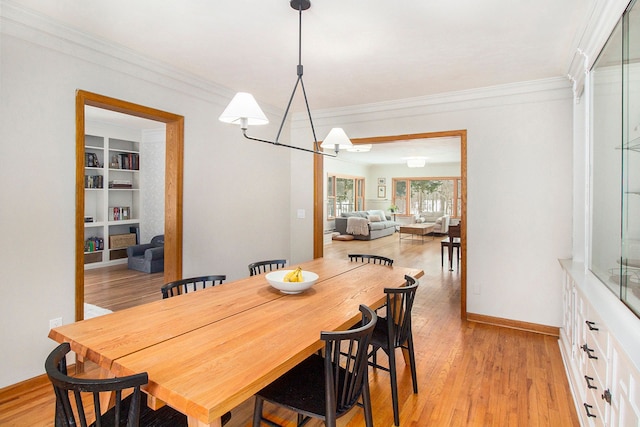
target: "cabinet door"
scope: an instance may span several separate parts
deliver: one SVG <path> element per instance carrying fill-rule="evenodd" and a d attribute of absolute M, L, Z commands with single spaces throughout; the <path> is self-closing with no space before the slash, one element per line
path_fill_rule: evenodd
<path fill-rule="evenodd" d="M 617 344 L 612 347 L 612 358 L 611 363 L 612 381 L 609 398 L 611 402 L 610 409 L 609 425 L 613 426 L 628 427 L 636 427 L 640 426 L 640 376 L 624 355 L 618 351 Z"/>

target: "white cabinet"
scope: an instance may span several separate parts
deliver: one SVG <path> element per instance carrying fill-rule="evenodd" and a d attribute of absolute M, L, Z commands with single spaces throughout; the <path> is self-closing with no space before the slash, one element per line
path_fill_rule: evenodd
<path fill-rule="evenodd" d="M 85 135 L 85 204 L 84 209 L 85 225 L 85 268 L 100 266 L 121 262 L 126 256 L 126 247 L 136 243 L 136 230 L 139 230 L 141 210 L 140 197 L 140 141 L 115 138 L 108 135 Z"/>
<path fill-rule="evenodd" d="M 563 295 L 563 323 L 560 336 L 560 345 L 581 424 L 585 426 L 640 426 L 640 372 L 638 368 L 640 359 L 637 350 L 640 344 L 640 320 L 627 309 L 604 285 L 584 271 L 584 265 L 567 260 L 562 260 L 561 264 L 564 270 Z"/>

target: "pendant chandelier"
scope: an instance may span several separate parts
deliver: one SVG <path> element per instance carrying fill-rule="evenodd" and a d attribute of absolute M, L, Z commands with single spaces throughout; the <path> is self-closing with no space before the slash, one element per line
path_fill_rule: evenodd
<path fill-rule="evenodd" d="M 239 124 L 245 138 L 255 141 L 262 142 L 325 156 L 336 157 L 340 149 L 352 147 L 351 142 L 342 128 L 333 128 L 321 144 L 318 143 L 303 80 L 303 68 L 301 60 L 302 11 L 309 9 L 311 5 L 310 0 L 290 0 L 290 6 L 299 12 L 298 53 L 297 79 L 280 125 L 278 132 L 274 141 L 252 137 L 247 134 L 248 125 L 263 125 L 269 122 L 266 116 L 257 103 L 255 99 L 251 94 L 244 92 L 237 93 L 220 116 L 219 120 L 226 123 Z M 314 141 L 314 150 L 280 143 L 279 139 L 281 134 L 295 94 L 299 85 L 302 91 Z M 324 153 L 320 148 L 332 148 L 336 154 Z"/>

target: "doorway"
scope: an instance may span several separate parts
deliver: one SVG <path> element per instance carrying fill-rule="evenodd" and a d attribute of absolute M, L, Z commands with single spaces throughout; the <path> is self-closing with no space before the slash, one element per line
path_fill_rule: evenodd
<path fill-rule="evenodd" d="M 85 91 L 78 90 L 76 94 L 76 232 L 75 311 L 76 321 L 84 319 L 84 226 L 85 184 L 85 107 L 90 106 L 164 123 L 165 129 L 166 153 L 165 157 L 164 222 L 165 245 L 164 256 L 164 283 L 175 280 L 182 277 L 182 204 L 183 170 L 184 117 L 163 111 Z"/>
<path fill-rule="evenodd" d="M 459 138 L 460 142 L 461 193 L 461 260 L 460 283 L 461 289 L 460 314 L 462 318 L 466 318 L 467 313 L 466 302 L 466 262 L 467 192 L 467 130 L 453 130 L 450 131 L 397 135 L 352 139 L 352 144 L 369 144 L 390 143 L 409 140 L 435 138 Z M 322 257 L 324 249 L 324 202 L 323 198 L 324 182 L 324 156 L 314 156 L 314 258 Z"/>

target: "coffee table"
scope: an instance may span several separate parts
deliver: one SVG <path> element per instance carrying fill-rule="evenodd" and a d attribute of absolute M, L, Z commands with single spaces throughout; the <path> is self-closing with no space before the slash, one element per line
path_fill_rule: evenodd
<path fill-rule="evenodd" d="M 409 234 L 412 240 L 414 236 L 421 236 L 423 242 L 424 240 L 424 236 L 427 235 L 434 230 L 435 224 L 422 223 L 422 224 L 401 225 L 399 231 L 399 241 L 403 240 L 402 234 Z M 405 239 L 409 237 L 405 237 Z"/>

